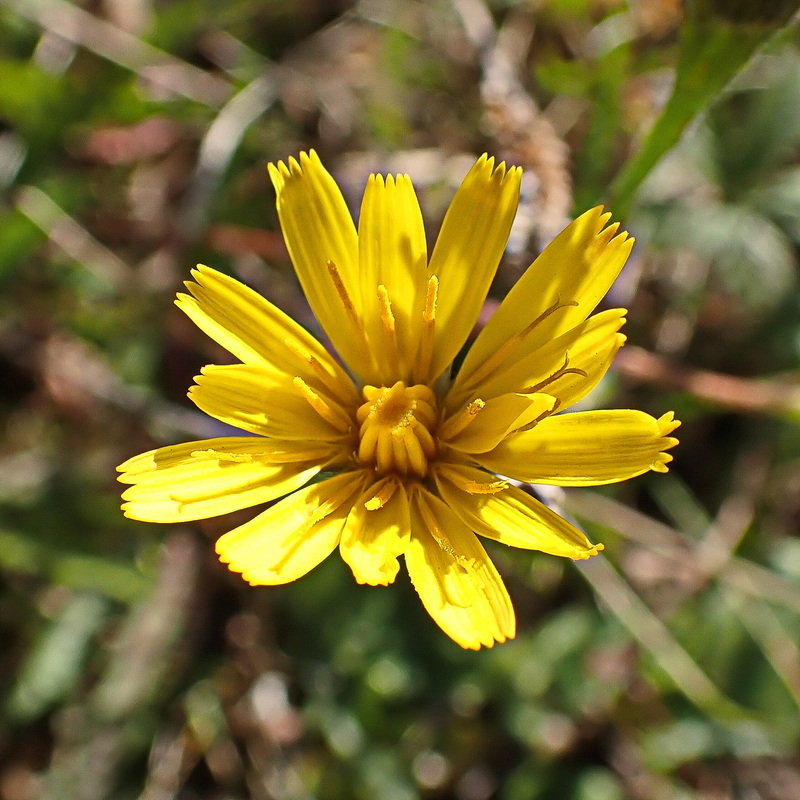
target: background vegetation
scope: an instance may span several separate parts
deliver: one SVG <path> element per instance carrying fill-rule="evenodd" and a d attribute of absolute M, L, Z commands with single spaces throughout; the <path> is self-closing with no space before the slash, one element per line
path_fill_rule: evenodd
<path fill-rule="evenodd" d="M 800 39 L 791 19 L 798 3 L 653 0 L 359 0 L 0 0 L 0 781 L 1 799 L 451 800 L 792 800 L 800 797 L 800 436 Z M 314 330 L 283 246 L 264 162 L 315 146 L 356 204 L 369 170 L 410 172 L 434 235 L 453 190 L 475 155 L 487 150 L 526 168 L 524 202 L 486 313 L 548 240 L 576 213 L 605 201 L 639 241 L 609 302 L 629 307 L 628 343 L 592 403 L 675 412 L 684 421 L 672 471 L 604 489 L 547 495 L 607 545 L 605 555 L 579 565 L 540 555 L 492 549 L 518 608 L 520 634 L 514 642 L 475 654 L 462 651 L 434 628 L 404 577 L 388 590 L 357 587 L 338 556 L 287 588 L 249 588 L 214 559 L 213 539 L 235 522 L 220 519 L 179 529 L 124 521 L 113 466 L 156 445 L 209 435 L 209 422 L 184 395 L 200 365 L 227 357 L 172 306 L 174 294 L 198 260 L 237 275 Z"/>

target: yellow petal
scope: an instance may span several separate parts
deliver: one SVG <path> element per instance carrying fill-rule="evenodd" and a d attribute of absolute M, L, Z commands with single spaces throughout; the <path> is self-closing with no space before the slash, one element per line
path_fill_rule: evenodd
<path fill-rule="evenodd" d="M 344 291 L 356 314 L 360 314 L 362 306 L 361 285 L 358 273 L 358 238 L 352 217 L 340 190 L 331 176 L 322 165 L 314 150 L 287 161 L 269 165 L 269 172 L 277 193 L 277 210 L 288 250 L 304 292 L 320 324 L 344 360 L 356 371 L 364 358 L 357 327 L 347 323 L 341 296 L 332 280 L 326 264 L 334 263 Z"/>
<path fill-rule="evenodd" d="M 387 176 L 371 175 L 366 187 L 359 218 L 359 272 L 362 283 L 363 321 L 372 351 L 380 354 L 373 374 L 361 374 L 365 381 L 373 385 L 390 384 L 399 379 L 409 381 L 412 362 L 419 342 L 427 279 L 427 251 L 424 226 L 420 208 L 411 181 L 407 175 Z"/>
<path fill-rule="evenodd" d="M 540 418 L 552 411 L 555 405 L 555 398 L 547 394 L 517 394 L 512 393 L 499 396 L 482 404 L 477 412 L 473 411 L 475 405 L 471 404 L 444 422 L 438 437 L 456 450 L 467 453 L 481 453 L 491 450 L 510 434 L 535 422 Z M 466 413 L 469 422 L 463 429 L 457 430 Z M 448 435 L 451 428 L 459 431 L 454 435 Z"/>
<path fill-rule="evenodd" d="M 605 227 L 611 216 L 598 207 L 581 215 L 551 242 L 517 282 L 477 338 L 466 357 L 462 368 L 465 380 L 507 342 L 528 329 L 525 336 L 529 353 L 584 321 L 607 292 L 623 267 L 634 242 L 625 232 L 615 235 L 618 225 Z"/>
<path fill-rule="evenodd" d="M 393 478 L 386 478 L 368 487 L 356 501 L 348 517 L 341 539 L 340 550 L 342 558 L 351 568 L 358 583 L 373 585 L 387 585 L 393 582 L 399 569 L 397 557 L 406 552 L 410 535 L 410 520 L 408 499 L 403 484 Z"/>
<path fill-rule="evenodd" d="M 244 284 L 209 267 L 200 265 L 192 273 L 196 283 L 187 281 L 186 286 L 193 296 L 179 293 L 176 303 L 203 331 L 243 362 L 269 366 L 293 376 L 300 376 L 313 385 L 319 380 L 327 387 L 335 386 L 343 399 L 357 399 L 358 395 L 348 376 L 316 339 L 283 312 Z"/>
<path fill-rule="evenodd" d="M 430 261 L 429 274 L 438 276 L 439 288 L 435 316 L 436 334 L 429 378 L 434 379 L 450 364 L 465 342 L 476 321 L 505 248 L 519 200 L 519 190 L 522 170 L 514 166 L 506 171 L 504 162 L 494 168 L 494 159 L 483 155 L 472 168 L 457 191 L 446 215 Z M 422 377 L 419 382 L 429 382 Z"/>
<path fill-rule="evenodd" d="M 347 473 L 301 489 L 266 510 L 252 520 L 222 536 L 216 544 L 216 550 L 223 562 L 253 585 L 271 585 L 288 583 L 304 575 L 324 560 L 336 547 L 353 499 L 363 486 L 363 473 Z"/>
<path fill-rule="evenodd" d="M 480 465 L 497 473 L 527 482 L 572 486 L 608 484 L 628 479 L 652 470 L 665 473 L 672 456 L 665 451 L 677 445 L 678 440 L 668 435 L 680 425 L 671 412 L 657 419 L 641 411 L 629 410 L 603 410 L 563 414 L 545 419 L 530 431 L 511 436 L 492 451 L 476 457 Z"/>
<path fill-rule="evenodd" d="M 541 551 L 552 555 L 577 559 L 586 559 L 602 549 L 602 545 L 593 545 L 582 532 L 529 494 L 513 486 L 508 486 L 496 492 L 486 493 L 464 489 L 486 483 L 487 474 L 472 467 L 456 465 L 442 465 L 434 472 L 440 495 L 465 525 L 480 535 L 513 547 Z"/>
<path fill-rule="evenodd" d="M 317 474 L 328 455 L 324 448 L 302 444 L 293 454 L 282 448 L 278 457 L 292 457 L 295 462 L 273 463 L 269 454 L 269 443 L 261 438 L 248 438 L 217 438 L 158 448 L 130 459 L 120 466 L 120 483 L 132 484 L 123 494 L 123 509 L 127 517 L 148 522 L 173 523 L 208 518 L 273 500 L 301 487 Z"/>
<path fill-rule="evenodd" d="M 446 406 L 450 411 L 473 395 L 489 398 L 508 392 L 545 392 L 557 398 L 559 409 L 564 410 L 590 392 L 605 374 L 626 337 L 618 331 L 625 322 L 625 310 L 611 309 L 593 316 L 560 336 L 529 353 L 525 339 L 505 358 L 498 358 L 493 369 L 481 379 L 480 371 L 473 372 L 470 379 L 460 372 L 447 397 Z"/>
<path fill-rule="evenodd" d="M 441 500 L 419 487 L 412 495 L 411 513 L 412 535 L 405 557 L 409 575 L 427 611 L 442 630 L 463 648 L 479 649 L 481 645 L 490 647 L 515 636 L 515 617 L 509 596 L 500 576 L 476 537 Z"/>
<path fill-rule="evenodd" d="M 289 441 L 339 442 L 349 432 L 345 428 L 345 419 L 337 426 L 323 418 L 307 401 L 291 379 L 286 376 L 256 365 L 237 364 L 220 366 L 214 365 L 204 367 L 189 392 L 189 396 L 201 410 L 230 425 L 261 435 Z M 345 411 L 328 397 L 325 402 L 337 414 L 346 417 Z"/>

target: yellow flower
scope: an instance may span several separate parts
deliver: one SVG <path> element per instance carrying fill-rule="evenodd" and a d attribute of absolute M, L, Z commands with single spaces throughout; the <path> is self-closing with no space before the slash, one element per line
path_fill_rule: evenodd
<path fill-rule="evenodd" d="M 202 411 L 254 436 L 218 438 L 159 448 L 121 464 L 125 515 L 138 520 L 173 524 L 218 515 L 283 498 L 219 539 L 216 549 L 221 559 L 253 585 L 281 584 L 298 579 L 337 548 L 358 582 L 379 586 L 394 582 L 402 555 L 411 579 L 432 619 L 460 646 L 476 649 L 515 636 L 515 616 L 506 588 L 475 534 L 513 546 L 581 560 L 599 551 L 578 529 L 508 480 L 568 486 L 597 485 L 625 480 L 651 470 L 666 472 L 677 424 L 670 412 L 658 419 L 634 410 L 559 413 L 586 395 L 601 379 L 623 341 L 624 309 L 612 309 L 590 316 L 623 267 L 634 242 L 599 207 L 583 214 L 555 239 L 523 275 L 474 342 L 454 378 L 450 366 L 472 331 L 503 252 L 519 200 L 520 170 L 481 156 L 455 194 L 429 261 L 420 207 L 408 176 L 369 177 L 356 229 L 339 188 L 313 151 L 270 166 L 283 233 L 300 282 L 319 323 L 346 365 L 346 370 L 303 328 L 241 282 L 201 265 L 176 303 L 195 323 L 243 363 L 204 367 L 188 395 Z"/>

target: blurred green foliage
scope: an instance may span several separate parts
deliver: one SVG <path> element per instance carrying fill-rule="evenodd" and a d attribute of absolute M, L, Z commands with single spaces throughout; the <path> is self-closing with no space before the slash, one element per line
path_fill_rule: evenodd
<path fill-rule="evenodd" d="M 0 0 L 0 701 L 0 800 L 207 798 L 363 800 L 666 800 L 800 797 L 800 470 L 798 361 L 800 357 L 800 50 L 792 3 L 693 3 L 596 0 L 351 3 L 314 0 L 69 3 L 65 0 Z M 184 396 L 199 366 L 227 357 L 173 308 L 171 299 L 197 260 L 236 274 L 316 332 L 282 244 L 264 163 L 314 146 L 355 205 L 370 169 L 411 172 L 433 235 L 466 160 L 485 149 L 524 167 L 528 176 L 515 244 L 492 292 L 497 300 L 567 217 L 606 200 L 640 242 L 610 301 L 629 307 L 629 341 L 596 401 L 661 413 L 672 407 L 685 422 L 672 471 L 619 486 L 549 497 L 608 547 L 605 556 L 580 565 L 492 547 L 519 613 L 519 637 L 490 651 L 465 653 L 434 628 L 405 577 L 389 588 L 358 587 L 336 555 L 295 585 L 251 589 L 215 561 L 212 541 L 236 520 L 212 520 L 186 529 L 135 524 L 122 519 L 113 466 L 147 448 L 219 432 Z"/>

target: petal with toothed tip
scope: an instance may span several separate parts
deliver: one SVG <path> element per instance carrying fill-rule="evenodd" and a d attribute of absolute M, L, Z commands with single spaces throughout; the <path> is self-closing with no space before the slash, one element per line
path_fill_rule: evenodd
<path fill-rule="evenodd" d="M 638 410 L 599 410 L 561 414 L 545 419 L 530 431 L 511 436 L 493 450 L 474 457 L 480 465 L 497 473 L 525 482 L 573 486 L 601 485 L 623 481 L 651 470 L 665 473 L 672 458 L 666 451 L 677 445 L 678 440 L 670 435 L 680 424 L 671 412 L 658 419 Z"/>
<path fill-rule="evenodd" d="M 428 274 L 438 277 L 438 296 L 435 312 L 436 332 L 429 374 L 418 378 L 421 383 L 437 377 L 453 360 L 466 341 L 476 322 L 504 251 L 519 201 L 521 169 L 516 167 L 506 168 L 504 163 L 495 167 L 494 159 L 483 155 L 470 170 L 454 197 L 445 217 L 431 257 Z"/>
<path fill-rule="evenodd" d="M 606 227 L 611 215 L 597 207 L 581 215 L 550 243 L 516 283 L 481 332 L 467 354 L 461 369 L 464 382 L 496 353 L 501 352 L 505 344 L 522 333 L 535 322 L 525 337 L 527 353 L 568 331 L 587 319 L 619 274 L 631 251 L 634 241 L 623 232 L 616 235 L 618 223 Z"/>
<path fill-rule="evenodd" d="M 284 237 L 301 286 L 321 326 L 346 363 L 358 374 L 366 360 L 359 327 L 345 319 L 341 297 L 346 296 L 357 319 L 362 309 L 362 285 L 358 272 L 358 237 L 352 217 L 339 187 L 321 163 L 315 151 L 300 154 L 299 159 L 291 158 L 285 163 L 269 164 L 269 173 L 277 193 L 276 205 Z M 327 267 L 329 263 L 335 266 L 340 292 Z"/>

